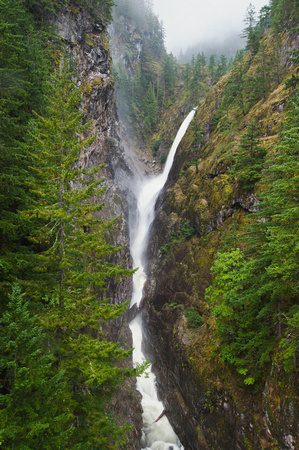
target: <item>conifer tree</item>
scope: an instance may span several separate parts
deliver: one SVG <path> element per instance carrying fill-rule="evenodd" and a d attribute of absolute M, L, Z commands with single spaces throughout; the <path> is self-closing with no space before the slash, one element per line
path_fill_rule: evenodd
<path fill-rule="evenodd" d="M 261 178 L 261 173 L 266 153 L 264 149 L 260 145 L 260 131 L 255 121 L 252 121 L 248 127 L 247 132 L 242 135 L 238 152 L 235 163 L 232 168 L 232 173 L 237 175 L 239 181 L 244 189 L 252 189 L 257 181 Z"/>
<path fill-rule="evenodd" d="M 298 367 L 299 348 L 298 329 L 299 325 L 298 284 L 299 268 L 298 235 L 299 212 L 297 195 L 299 190 L 298 143 L 298 111 L 299 97 L 294 95 L 282 135 L 281 141 L 269 155 L 263 175 L 264 190 L 260 195 L 260 201 L 257 211 L 251 214 L 246 225 L 238 234 L 239 248 L 224 252 L 219 252 L 213 268 L 215 279 L 212 286 L 206 290 L 206 297 L 212 306 L 212 313 L 216 318 L 216 327 L 222 348 L 221 353 L 224 360 L 236 367 L 238 373 L 244 376 L 244 384 L 253 384 L 261 380 L 275 350 L 275 346 L 280 339 L 281 355 L 286 369 L 296 371 Z"/>
<path fill-rule="evenodd" d="M 237 106 L 241 111 L 244 116 L 246 113 L 246 100 L 245 96 L 246 88 L 246 75 L 248 68 L 248 64 L 243 58 L 244 54 L 241 52 L 236 56 L 236 60 L 230 74 L 223 98 L 227 108 L 233 104 Z"/>
<path fill-rule="evenodd" d="M 212 79 L 212 82 L 214 82 L 214 78 L 216 67 L 216 60 L 215 55 L 211 54 L 209 60 L 209 73 Z"/>
<path fill-rule="evenodd" d="M 185 67 L 184 75 L 184 79 L 189 86 L 189 84 L 191 76 L 191 66 L 188 62 Z"/>
<path fill-rule="evenodd" d="M 156 99 L 152 85 L 150 84 L 143 101 L 143 109 L 145 116 L 144 122 L 145 126 L 145 129 L 146 133 L 150 131 L 153 131 L 155 126 L 157 122 L 157 113 L 158 103 Z"/>
<path fill-rule="evenodd" d="M 221 55 L 220 57 L 220 61 L 217 67 L 216 74 L 216 79 L 217 81 L 227 72 L 228 68 L 228 64 L 227 59 L 225 55 Z"/>
<path fill-rule="evenodd" d="M 172 53 L 171 52 L 168 56 L 167 54 L 165 61 L 163 69 L 163 73 L 165 88 L 169 95 L 171 96 L 174 94 L 175 82 L 176 66 L 176 62 L 174 57 Z"/>
<path fill-rule="evenodd" d="M 31 237 L 42 248 L 37 258 L 37 288 L 36 297 L 42 297 L 45 308 L 42 318 L 44 325 L 54 338 L 57 346 L 56 352 L 69 384 L 72 395 L 74 408 L 72 412 L 76 417 L 76 429 L 73 435 L 74 443 L 95 445 L 101 448 L 109 448 L 121 439 L 123 432 L 105 414 L 105 407 L 114 390 L 125 378 L 138 374 L 140 369 L 121 369 L 116 362 L 127 358 L 132 352 L 122 350 L 117 343 L 108 342 L 100 328 L 108 320 L 118 317 L 127 308 L 127 303 L 112 305 L 105 295 L 108 280 L 112 278 L 117 281 L 133 272 L 113 264 L 112 257 L 118 249 L 106 243 L 105 234 L 115 221 L 103 221 L 98 215 L 104 205 L 98 200 L 104 189 L 103 180 L 95 179 L 99 167 L 90 170 L 80 167 L 80 153 L 95 137 L 84 138 L 84 134 L 90 129 L 91 123 L 82 124 L 82 114 L 79 109 L 80 94 L 69 74 L 67 61 L 65 59 L 54 76 L 48 92 L 45 116 L 38 116 L 32 132 L 36 179 L 31 188 L 38 198 L 35 208 L 27 213 L 33 217 L 38 216 L 42 222 L 38 231 Z"/>
<path fill-rule="evenodd" d="M 46 27 L 39 29 L 31 14 L 26 8 L 24 1 L 20 0 L 13 1 L 7 0 L 0 2 L 0 132 L 0 209 L 1 213 L 0 226 L 0 280 L 3 289 L 6 282 L 21 276 L 23 265 L 24 253 L 29 253 L 31 245 L 26 239 L 30 226 L 26 218 L 19 215 L 18 210 L 28 208 L 31 203 L 31 197 L 24 181 L 29 175 L 29 165 L 33 163 L 31 156 L 24 144 L 28 123 L 32 115 L 32 110 L 41 108 L 43 103 L 42 94 L 44 80 L 48 78 L 50 67 L 49 61 L 48 42 L 50 34 Z"/>
<path fill-rule="evenodd" d="M 38 256 L 40 275 L 44 285 L 48 283 L 47 290 L 55 286 L 61 302 L 67 302 L 69 298 L 73 299 L 77 289 L 86 289 L 92 281 L 95 288 L 100 290 L 107 278 L 118 274 L 118 269 L 108 262 L 107 255 L 114 253 L 118 249 L 103 243 L 103 237 L 106 229 L 112 225 L 113 221 L 105 223 L 95 215 L 105 206 L 98 200 L 105 189 L 102 179 L 96 179 L 96 175 L 102 166 L 91 169 L 80 168 L 80 152 L 90 144 L 95 136 L 84 139 L 84 134 L 92 125 L 88 122 L 82 125 L 82 112 L 79 111 L 80 93 L 71 79 L 65 62 L 53 77 L 53 82 L 49 84 L 48 103 L 45 117 L 38 116 L 32 132 L 32 142 L 36 164 L 34 170 L 36 177 L 31 190 L 38 197 L 33 214 L 43 221 L 42 226 L 31 238 L 45 249 Z M 98 259 L 102 269 L 95 272 L 91 269 Z M 119 273 L 125 275 L 125 271 L 120 270 Z M 88 246 L 92 251 L 87 252 Z"/>
<path fill-rule="evenodd" d="M 244 22 L 245 22 L 246 26 L 246 27 L 243 31 L 242 37 L 248 38 L 247 39 L 247 44 L 246 49 L 251 51 L 253 55 L 257 53 L 259 49 L 260 34 L 260 30 L 257 26 L 255 7 L 250 3 L 249 7 L 248 7 Z"/>
<path fill-rule="evenodd" d="M 4 448 L 13 448 L 17 449 L 30 448 L 66 448 L 72 432 L 72 426 L 73 416 L 70 412 L 70 403 L 71 398 L 64 375 L 64 371 L 55 365 L 55 358 L 46 347 L 46 336 L 38 322 L 38 316 L 30 313 L 29 303 L 24 301 L 19 287 L 15 284 L 10 295 L 9 304 L 0 321 L 0 345 L 1 349 L 0 360 L 0 441 Z"/>
<path fill-rule="evenodd" d="M 298 26 L 299 12 L 299 6 L 297 0 L 271 0 L 271 16 L 274 29 L 277 33 L 279 33 L 284 30 L 288 29 L 290 30 L 294 27 L 295 31 Z"/>

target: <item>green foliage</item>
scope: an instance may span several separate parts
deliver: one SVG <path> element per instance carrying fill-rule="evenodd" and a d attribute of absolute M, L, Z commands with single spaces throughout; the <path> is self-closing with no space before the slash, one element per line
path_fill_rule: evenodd
<path fill-rule="evenodd" d="M 228 70 L 228 66 L 229 67 L 227 59 L 225 55 L 221 55 L 220 57 L 220 61 L 216 69 L 215 77 L 215 81 L 217 81 L 224 75 L 225 75 Z"/>
<path fill-rule="evenodd" d="M 261 178 L 261 174 L 266 154 L 265 150 L 260 145 L 260 137 L 259 139 L 260 131 L 256 123 L 253 121 L 249 124 L 247 132 L 242 135 L 237 155 L 236 155 L 234 164 L 233 164 L 231 173 L 237 176 L 238 180 L 243 188 L 247 190 L 250 190 L 254 188 L 256 182 Z"/>
<path fill-rule="evenodd" d="M 287 29 L 292 31 L 293 27 L 295 32 L 298 25 L 299 15 L 299 6 L 297 0 L 271 0 L 271 17 L 274 29 L 278 33 Z"/>
<path fill-rule="evenodd" d="M 146 133 L 147 133 L 154 130 L 157 123 L 157 114 L 158 104 L 152 85 L 150 84 L 144 97 L 143 100 L 142 104 L 142 108 L 144 116 L 144 124 Z"/>
<path fill-rule="evenodd" d="M 28 301 L 24 303 L 19 286 L 15 285 L 9 297 L 9 304 L 0 321 L 0 344 L 1 348 L 0 363 L 0 442 L 6 448 L 43 448 L 48 449 L 66 447 L 69 439 L 73 432 L 72 423 L 74 417 L 70 410 L 70 397 L 63 369 L 57 368 L 55 359 L 47 347 L 45 333 L 38 324 L 38 316 L 31 313 Z"/>
<path fill-rule="evenodd" d="M 166 254 L 170 248 L 171 248 L 187 239 L 190 239 L 196 232 L 195 228 L 191 226 L 190 222 L 188 219 L 182 226 L 179 232 L 173 232 L 171 233 L 169 241 L 166 245 L 162 246 L 160 250 L 162 254 Z"/>
<path fill-rule="evenodd" d="M 97 175 L 100 167 L 92 169 L 82 168 L 79 160 L 82 150 L 92 142 L 95 137 L 83 138 L 91 129 L 91 123 L 82 123 L 82 114 L 79 109 L 81 101 L 80 92 L 71 77 L 68 61 L 64 59 L 48 84 L 43 116 L 36 114 L 36 119 L 30 121 L 30 137 L 24 147 L 31 156 L 31 177 L 27 176 L 27 188 L 33 194 L 31 207 L 21 213 L 20 217 L 30 224 L 30 236 L 34 250 L 29 257 L 24 257 L 24 284 L 32 302 L 42 302 L 43 308 L 40 312 L 41 323 L 47 331 L 49 351 L 45 344 L 44 331 L 36 326 L 37 316 L 30 317 L 27 303 L 22 310 L 20 291 L 15 290 L 13 296 L 14 302 L 4 313 L 0 337 L 7 350 L 1 362 L 0 381 L 4 389 L 1 438 L 16 448 L 114 448 L 123 442 L 128 428 L 119 426 L 106 415 L 107 403 L 119 385 L 130 376 L 138 376 L 142 368 L 132 369 L 121 368 L 118 363 L 132 354 L 120 348 L 119 344 L 107 341 L 101 329 L 108 320 L 118 318 L 127 307 L 127 303 L 111 305 L 104 295 L 108 282 L 130 276 L 132 272 L 114 264 L 113 256 L 119 249 L 106 243 L 106 233 L 115 221 L 104 221 L 99 217 L 103 206 L 99 198 L 105 189 L 103 182 Z M 8 323 L 12 324 L 11 332 L 3 332 Z"/>
<path fill-rule="evenodd" d="M 127 304 L 111 305 L 108 299 L 102 298 L 109 278 L 117 281 L 133 273 L 111 262 L 111 257 L 118 249 L 106 243 L 105 236 L 106 230 L 113 225 L 114 221 L 104 221 L 97 216 L 103 207 L 102 203 L 94 200 L 99 198 L 105 188 L 101 179 L 96 179 L 97 173 L 101 166 L 93 169 L 80 168 L 79 159 L 81 150 L 92 142 L 94 136 L 84 140 L 84 135 L 91 125 L 89 122 L 82 124 L 82 114 L 79 110 L 80 94 L 69 74 L 67 61 L 64 61 L 60 68 L 54 75 L 48 90 L 46 112 L 44 116 L 38 116 L 32 134 L 32 146 L 36 160 L 36 179 L 32 187 L 38 199 L 36 206 L 32 213 L 39 216 L 42 221 L 41 226 L 33 237 L 44 250 L 38 255 L 37 268 L 39 275 L 36 281 L 42 283 L 38 291 L 39 296 L 45 290 L 46 313 L 43 317 L 44 324 L 56 338 L 58 345 L 57 352 L 73 393 L 72 397 L 75 407 L 74 412 L 79 422 L 72 439 L 77 443 L 108 447 L 122 440 L 124 431 L 108 419 L 105 414 L 105 405 L 119 384 L 128 377 L 139 374 L 139 369 L 122 369 L 115 363 L 128 357 L 131 352 L 122 350 L 117 343 L 107 342 L 98 327 L 109 320 L 119 317 L 126 308 Z"/>
<path fill-rule="evenodd" d="M 246 27 L 243 31 L 242 37 L 246 38 L 247 42 L 246 49 L 250 51 L 253 55 L 257 53 L 259 49 L 260 38 L 261 36 L 260 29 L 257 25 L 257 22 L 255 8 L 252 4 L 250 4 L 247 10 L 246 16 L 244 21 L 246 25 Z"/>
<path fill-rule="evenodd" d="M 243 59 L 243 54 L 241 53 L 237 55 L 236 62 L 231 71 L 227 86 L 224 93 L 224 104 L 227 109 L 231 105 L 235 104 L 244 116 L 246 113 L 245 96 L 246 82 L 246 74 L 249 67 L 249 62 Z"/>
<path fill-rule="evenodd" d="M 115 20 L 117 21 L 119 17 L 123 16 L 132 22 L 136 28 L 137 32 L 142 34 L 145 30 L 151 44 L 149 45 L 158 58 L 162 57 L 165 53 L 164 40 L 164 30 L 162 25 L 159 21 L 157 16 L 153 12 L 151 3 L 144 0 L 118 0 L 115 5 L 114 12 L 115 10 Z"/>
<path fill-rule="evenodd" d="M 189 220 L 188 220 L 184 222 L 181 229 L 182 235 L 183 235 L 185 239 L 190 239 L 196 232 L 195 228 L 191 226 L 191 224 Z"/>
<path fill-rule="evenodd" d="M 298 365 L 299 349 L 299 305 L 292 306 L 285 319 L 286 327 L 285 337 L 280 341 L 280 348 L 282 352 L 282 358 L 285 370 L 288 371 L 295 371 Z"/>
<path fill-rule="evenodd" d="M 165 89 L 168 93 L 171 98 L 173 98 L 176 79 L 176 62 L 174 57 L 172 53 L 170 53 L 170 54 L 166 56 L 163 69 L 163 74 Z"/>
<path fill-rule="evenodd" d="M 115 9 L 115 22 L 116 33 L 120 33 L 119 39 L 124 39 L 121 37 L 122 29 L 124 34 L 128 33 L 123 27 L 122 16 L 133 21 L 143 43 L 140 58 L 136 65 L 136 55 L 128 42 L 125 52 L 125 59 L 117 65 L 118 78 L 117 92 L 120 108 L 120 115 L 129 127 L 134 124 L 134 133 L 138 132 L 143 136 L 147 136 L 155 131 L 160 108 L 163 104 L 166 98 L 170 95 L 168 91 L 171 87 L 166 87 L 165 77 L 163 69 L 167 59 L 164 44 L 164 29 L 148 4 L 141 1 L 129 0 L 121 0 L 117 5 Z"/>
<path fill-rule="evenodd" d="M 238 373 L 245 376 L 244 383 L 249 385 L 249 379 L 257 380 L 262 376 L 261 368 L 270 361 L 270 354 L 272 350 L 273 340 L 271 336 L 271 330 L 269 310 L 258 293 L 259 287 L 255 261 L 251 259 L 246 260 L 243 253 L 239 248 L 222 254 L 218 254 L 212 271 L 216 276 L 212 287 L 208 288 L 206 292 L 206 299 L 212 304 L 212 314 L 216 317 L 217 331 L 221 344 L 221 353 L 224 361 L 236 366 Z"/>
<path fill-rule="evenodd" d="M 161 155 L 160 160 L 160 162 L 162 165 L 165 164 L 166 160 L 167 160 L 167 156 L 165 155 Z"/>
<path fill-rule="evenodd" d="M 0 2 L 0 85 L 1 89 L 0 104 L 0 164 L 1 168 L 0 177 L 0 207 L 1 211 L 0 228 L 1 253 L 0 260 L 0 282 L 11 281 L 15 276 L 19 276 L 23 266 L 22 262 L 24 253 L 30 252 L 30 245 L 26 240 L 30 225 L 27 220 L 18 214 L 18 210 L 28 207 L 32 200 L 24 181 L 29 175 L 32 159 L 24 144 L 29 120 L 32 116 L 32 109 L 41 110 L 43 103 L 43 84 L 48 77 L 51 64 L 49 40 L 56 41 L 49 27 L 40 28 L 29 11 L 25 7 L 24 2 L 20 0 L 14 1 L 7 0 Z"/>
<path fill-rule="evenodd" d="M 287 79 L 285 82 L 286 88 L 291 88 L 293 89 L 297 87 L 299 83 L 299 50 L 294 50 L 290 52 L 290 58 L 293 64 L 297 66 L 298 68 L 296 73 L 298 74 L 296 75 L 292 74 L 291 78 Z"/>
<path fill-rule="evenodd" d="M 191 309 L 192 310 L 187 310 L 185 314 L 186 317 L 188 322 L 187 324 L 188 328 L 193 329 L 195 329 L 199 327 L 203 324 L 203 320 L 201 315 L 195 310 Z"/>
<path fill-rule="evenodd" d="M 169 303 L 168 302 L 164 304 L 164 307 L 170 307 L 175 309 L 176 308 L 180 306 L 179 304 L 175 302 Z"/>
<path fill-rule="evenodd" d="M 293 98 L 287 117 L 280 143 L 273 150 L 266 161 L 262 180 L 265 186 L 260 196 L 259 209 L 250 215 L 247 225 L 238 234 L 238 243 L 243 247 L 218 254 L 213 269 L 215 276 L 213 284 L 206 290 L 206 299 L 210 302 L 212 313 L 216 318 L 217 333 L 221 343 L 221 352 L 223 360 L 235 366 L 238 373 L 244 376 L 244 383 L 248 385 L 256 383 L 261 380 L 270 361 L 278 339 L 282 350 L 282 359 L 287 370 L 296 370 L 298 362 L 298 286 L 299 264 L 297 239 L 298 235 L 299 212 L 297 194 L 299 189 L 298 142 L 298 125 L 299 99 L 297 93 Z"/>
<path fill-rule="evenodd" d="M 153 147 L 153 156 L 156 157 L 162 141 L 162 138 L 159 138 L 155 140 Z"/>

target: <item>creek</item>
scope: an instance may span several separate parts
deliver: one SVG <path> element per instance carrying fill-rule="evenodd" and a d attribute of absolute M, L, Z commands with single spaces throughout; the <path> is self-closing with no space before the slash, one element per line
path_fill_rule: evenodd
<path fill-rule="evenodd" d="M 139 186 L 136 185 L 140 193 L 135 193 L 137 202 L 136 221 L 132 226 L 131 235 L 131 252 L 133 263 L 133 267 L 138 269 L 133 276 L 133 291 L 130 305 L 131 309 L 135 304 L 139 310 L 138 314 L 129 324 L 132 334 L 134 351 L 133 352 L 133 365 L 140 364 L 146 359 L 143 352 L 142 343 L 143 338 L 142 331 L 142 312 L 140 307 L 143 296 L 143 290 L 146 280 L 146 253 L 150 230 L 155 214 L 155 205 L 158 197 L 164 187 L 173 163 L 176 151 L 189 126 L 196 112 L 195 107 L 188 115 L 183 122 L 178 132 L 170 150 L 164 168 L 163 173 L 153 178 L 144 178 Z M 142 449 L 150 450 L 183 450 L 183 447 L 171 426 L 164 411 L 164 407 L 157 394 L 156 383 L 156 378 L 150 366 L 146 373 L 137 379 L 137 389 L 141 393 L 142 397 L 141 403 L 143 411 L 143 434 L 141 443 Z"/>

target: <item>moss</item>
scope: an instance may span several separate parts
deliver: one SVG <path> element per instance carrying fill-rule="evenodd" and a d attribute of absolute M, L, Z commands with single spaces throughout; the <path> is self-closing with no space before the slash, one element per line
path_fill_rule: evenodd
<path fill-rule="evenodd" d="M 228 397 L 238 430 L 244 430 L 243 439 L 237 443 L 246 448 L 275 448 L 282 426 L 290 433 L 292 423 L 298 418 L 298 412 L 291 400 L 297 397 L 293 386 L 285 377 L 280 379 L 278 367 L 269 377 L 272 381 L 268 392 L 254 392 L 252 388 L 243 386 L 242 378 L 232 370 L 221 360 L 219 343 L 215 330 L 215 318 L 210 317 L 209 308 L 204 299 L 205 290 L 212 281 L 211 268 L 223 235 L 230 235 L 229 246 L 234 242 L 234 230 L 246 222 L 246 211 L 235 205 L 240 196 L 247 197 L 230 173 L 232 161 L 238 149 L 241 136 L 252 119 L 261 127 L 262 145 L 269 151 L 276 140 L 283 114 L 284 107 L 288 100 L 289 94 L 283 83 L 271 90 L 264 99 L 257 102 L 244 116 L 235 107 L 223 113 L 215 128 L 211 130 L 211 117 L 218 110 L 227 81 L 226 76 L 208 92 L 206 99 L 202 100 L 194 119 L 206 133 L 206 141 L 201 150 L 197 171 L 195 166 L 187 166 L 192 156 L 189 150 L 192 140 L 192 132 L 189 128 L 178 150 L 166 193 L 163 200 L 163 212 L 160 216 L 161 222 L 155 223 L 160 246 L 166 244 L 171 232 L 176 230 L 180 223 L 188 220 L 197 231 L 197 235 L 174 246 L 156 262 L 156 291 L 153 296 L 153 307 L 160 315 L 157 343 L 159 347 L 159 336 L 163 335 L 169 357 L 174 356 L 179 381 L 186 379 L 207 397 L 205 416 L 201 423 L 206 423 L 208 416 L 221 417 L 220 434 L 225 430 L 225 413 L 221 416 L 219 402 Z M 163 138 L 163 145 L 169 144 L 181 120 L 181 98 L 172 105 L 159 132 L 159 138 Z M 203 323 L 198 327 L 189 329 L 187 317 L 190 310 L 201 316 Z M 264 410 L 268 413 L 274 438 L 267 436 Z M 257 61 L 253 60 L 252 75 L 257 69 Z M 166 336 L 164 325 L 170 333 L 171 339 Z M 246 417 L 246 425 L 240 418 L 241 414 Z M 278 413 L 280 409 L 284 410 L 284 417 Z M 256 186 L 255 192 L 259 192 L 261 186 Z M 201 415 L 199 406 L 195 413 Z M 284 423 L 286 416 L 290 425 Z M 292 408 L 296 411 L 292 417 L 291 412 Z M 164 310 L 168 314 L 163 320 Z M 250 421 L 253 425 L 253 431 L 249 426 Z"/>

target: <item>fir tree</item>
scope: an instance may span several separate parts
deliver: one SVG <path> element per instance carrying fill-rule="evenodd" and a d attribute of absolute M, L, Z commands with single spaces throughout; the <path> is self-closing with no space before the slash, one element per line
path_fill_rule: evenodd
<path fill-rule="evenodd" d="M 233 365 L 244 378 L 245 384 L 252 384 L 262 379 L 266 368 L 269 364 L 277 342 L 281 339 L 280 343 L 284 365 L 287 370 L 297 370 L 299 345 L 298 334 L 298 292 L 299 258 L 297 246 L 299 213 L 297 194 L 299 190 L 298 143 L 298 111 L 299 97 L 295 94 L 288 114 L 281 141 L 269 155 L 263 175 L 264 190 L 260 195 L 258 210 L 250 215 L 246 225 L 238 234 L 239 248 L 229 251 L 219 253 L 214 264 L 215 279 L 212 286 L 206 290 L 206 297 L 212 306 L 212 313 L 216 318 L 216 327 L 222 348 L 221 353 L 224 360 Z"/>
<path fill-rule="evenodd" d="M 144 98 L 143 110 L 145 116 L 144 120 L 145 130 L 147 134 L 149 131 L 153 131 L 157 123 L 157 111 L 158 105 L 154 92 L 152 85 L 150 85 L 148 89 Z"/>
<path fill-rule="evenodd" d="M 70 403 L 71 398 L 64 375 L 64 371 L 57 368 L 54 357 L 47 349 L 45 333 L 38 323 L 38 316 L 30 313 L 29 303 L 24 301 L 19 287 L 14 285 L 8 306 L 0 321 L 0 344 L 1 348 L 0 365 L 0 442 L 7 448 L 23 449 L 28 448 L 39 448 L 50 449 L 67 447 L 72 431 L 73 416 L 70 412 Z"/>
<path fill-rule="evenodd" d="M 251 51 L 253 55 L 257 53 L 259 49 L 260 34 L 260 30 L 257 24 L 256 14 L 254 6 L 250 3 L 250 4 L 247 10 L 246 16 L 244 21 L 246 25 L 246 27 L 243 31 L 242 37 L 245 37 L 247 40 L 247 44 L 246 49 Z"/>
<path fill-rule="evenodd" d="M 163 75 L 165 87 L 165 89 L 168 93 L 168 95 L 173 96 L 174 92 L 175 84 L 176 66 L 176 62 L 174 56 L 170 54 L 166 56 L 166 57 L 163 69 Z"/>
<path fill-rule="evenodd" d="M 56 72 L 49 89 L 45 116 L 38 116 L 32 134 L 34 155 L 36 159 L 36 179 L 32 188 L 38 199 L 35 209 L 26 213 L 33 217 L 38 216 L 42 222 L 38 233 L 31 237 L 40 245 L 42 250 L 37 258 L 38 284 L 39 290 L 35 293 L 36 297 L 44 296 L 45 312 L 42 317 L 45 327 L 50 331 L 57 345 L 56 352 L 71 389 L 74 408 L 72 412 L 76 417 L 76 429 L 73 435 L 74 443 L 96 445 L 101 448 L 111 448 L 122 439 L 124 429 L 117 427 L 114 422 L 109 420 L 105 413 L 106 404 L 117 386 L 126 378 L 138 374 L 140 369 L 121 369 L 116 363 L 127 358 L 132 352 L 122 350 L 117 343 L 108 342 L 100 328 L 106 321 L 119 317 L 127 307 L 127 303 L 112 305 L 104 295 L 108 281 L 112 278 L 117 281 L 126 276 L 130 276 L 132 272 L 114 264 L 111 257 L 119 250 L 106 242 L 105 234 L 115 221 L 103 221 L 98 215 L 104 205 L 98 200 L 104 189 L 103 180 L 95 178 L 100 167 L 93 169 L 80 168 L 80 153 L 95 137 L 84 138 L 84 134 L 90 129 L 91 123 L 82 124 L 82 114 L 79 109 L 80 101 L 80 93 L 72 80 L 68 70 L 68 65 L 65 60 Z"/>
<path fill-rule="evenodd" d="M 244 189 L 253 189 L 254 185 L 261 177 L 261 173 L 266 153 L 263 147 L 260 146 L 260 130 L 256 123 L 253 120 L 248 127 L 248 131 L 242 135 L 238 153 L 236 157 L 235 163 L 232 168 L 232 173 L 237 176 L 238 179 Z"/>
<path fill-rule="evenodd" d="M 215 55 L 211 54 L 209 60 L 209 73 L 211 77 L 212 81 L 213 82 L 214 82 L 214 78 L 216 69 L 216 60 Z"/>
<path fill-rule="evenodd" d="M 239 110 L 240 110 L 244 116 L 246 113 L 246 99 L 245 95 L 246 91 L 246 75 L 248 68 L 248 63 L 243 58 L 243 53 L 241 52 L 236 56 L 236 60 L 230 74 L 227 85 L 224 92 L 223 99 L 226 109 L 232 104 L 236 105 Z"/>
<path fill-rule="evenodd" d="M 227 72 L 228 68 L 228 64 L 227 59 L 225 55 L 221 55 L 220 57 L 220 61 L 217 67 L 216 72 L 216 81 L 217 81 Z"/>
<path fill-rule="evenodd" d="M 24 180 L 28 178 L 32 161 L 31 155 L 27 148 L 24 144 L 29 120 L 32 116 L 32 109 L 41 109 L 43 102 L 42 94 L 44 80 L 48 78 L 50 67 L 51 69 L 48 40 L 52 35 L 46 26 L 40 30 L 33 19 L 32 14 L 27 10 L 23 1 L 19 0 L 14 1 L 6 0 L 0 2 L 0 85 L 1 89 L 0 106 L 0 206 L 1 213 L 0 226 L 1 255 L 0 260 L 0 281 L 4 283 L 22 276 L 24 254 L 30 252 L 31 245 L 26 238 L 31 226 L 27 219 L 19 214 L 19 210 L 28 208 L 32 200 Z"/>

